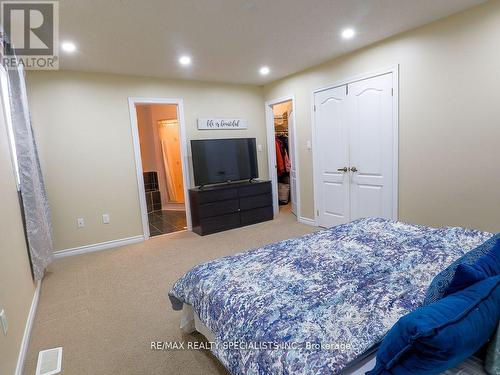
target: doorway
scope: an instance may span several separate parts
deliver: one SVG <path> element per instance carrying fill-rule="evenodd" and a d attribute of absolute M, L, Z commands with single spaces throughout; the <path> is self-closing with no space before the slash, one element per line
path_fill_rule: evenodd
<path fill-rule="evenodd" d="M 274 213 L 275 215 L 281 212 L 291 212 L 300 219 L 299 211 L 298 177 L 297 158 L 295 136 L 295 122 L 294 101 L 293 96 L 279 99 L 266 102 L 266 115 L 270 177 L 273 187 Z"/>
<path fill-rule="evenodd" d="M 318 226 L 329 227 L 366 217 L 378 217 L 397 220 L 398 115 L 398 80 L 397 67 L 390 70 L 346 81 L 331 87 L 314 92 L 313 153 L 315 176 L 314 180 L 315 196 L 315 218 Z"/>
<path fill-rule="evenodd" d="M 189 229 L 189 216 L 186 191 L 189 185 L 185 160 L 185 145 L 180 104 L 178 101 L 159 101 L 136 100 L 131 99 L 131 114 L 132 118 L 141 207 L 144 233 L 146 237 L 168 234 Z"/>

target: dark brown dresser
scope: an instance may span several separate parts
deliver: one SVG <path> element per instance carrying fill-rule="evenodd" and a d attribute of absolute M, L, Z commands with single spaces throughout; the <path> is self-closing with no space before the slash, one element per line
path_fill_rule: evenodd
<path fill-rule="evenodd" d="M 207 187 L 190 189 L 189 194 L 193 231 L 200 235 L 205 235 L 252 224 L 273 219 L 273 215 L 271 181 L 252 181 L 254 182 L 236 183 Z"/>

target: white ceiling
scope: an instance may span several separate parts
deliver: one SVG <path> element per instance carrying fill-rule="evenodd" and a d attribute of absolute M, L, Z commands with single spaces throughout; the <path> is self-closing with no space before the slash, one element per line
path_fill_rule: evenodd
<path fill-rule="evenodd" d="M 60 0 L 60 40 L 71 40 L 77 44 L 78 52 L 72 55 L 61 53 L 61 69 L 129 74 L 159 77 L 255 84 L 263 84 L 302 70 L 403 31 L 408 30 L 478 4 L 485 0 L 142 0 Z M 339 32 L 346 27 L 353 27 L 357 32 L 356 37 L 348 41 L 342 39 Z M 179 66 L 178 59 L 181 54 L 191 55 L 193 62 L 188 68 Z M 261 65 L 269 65 L 271 72 L 266 78 L 259 75 L 258 70 Z"/>

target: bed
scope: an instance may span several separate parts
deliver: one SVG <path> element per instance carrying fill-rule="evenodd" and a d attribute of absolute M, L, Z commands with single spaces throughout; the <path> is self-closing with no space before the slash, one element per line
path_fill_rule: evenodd
<path fill-rule="evenodd" d="M 467 252 L 487 240 L 493 234 L 468 229 L 447 227 L 438 229 L 375 218 L 367 218 L 328 229 L 198 265 L 189 271 L 176 282 L 169 294 L 174 310 L 185 309 L 182 325 L 186 331 L 197 329 L 212 343 L 210 349 L 231 374 L 322 374 L 355 373 L 368 364 L 382 338 L 398 319 L 421 305 L 428 285 L 434 276 Z"/>

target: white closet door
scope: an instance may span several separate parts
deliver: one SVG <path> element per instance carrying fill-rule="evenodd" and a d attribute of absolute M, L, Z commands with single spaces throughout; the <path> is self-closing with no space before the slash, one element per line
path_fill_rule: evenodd
<path fill-rule="evenodd" d="M 348 85 L 349 111 L 348 119 L 350 132 L 350 165 L 351 169 L 350 198 L 350 220 L 366 217 L 380 217 L 389 219 L 393 217 L 393 163 L 394 159 L 393 142 L 393 126 L 392 73 L 387 74 L 356 82 Z"/>
<path fill-rule="evenodd" d="M 315 181 L 315 193 L 317 197 L 317 210 L 316 217 L 319 226 L 329 227 L 349 221 L 349 173 L 340 170 L 349 166 L 348 153 L 348 130 L 346 122 L 347 109 L 346 100 L 346 86 L 342 86 L 316 93 L 314 97 L 315 111 Z"/>
<path fill-rule="evenodd" d="M 288 119 L 289 141 L 288 149 L 289 151 L 289 155 L 291 159 L 290 181 L 291 199 L 291 210 L 293 214 L 297 215 L 297 191 L 296 186 L 297 182 L 296 175 L 296 165 L 295 144 L 295 140 L 294 125 L 293 121 L 294 117 L 292 110 L 288 115 Z"/>

